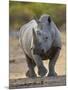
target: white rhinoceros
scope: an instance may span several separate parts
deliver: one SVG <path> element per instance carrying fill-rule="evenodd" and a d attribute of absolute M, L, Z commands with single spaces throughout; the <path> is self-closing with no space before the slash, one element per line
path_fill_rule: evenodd
<path fill-rule="evenodd" d="M 49 60 L 49 71 L 48 76 L 54 76 L 58 74 L 55 71 L 55 65 L 58 57 L 60 53 L 61 47 L 61 42 L 60 33 L 58 29 L 49 15 L 42 15 L 38 21 L 38 23 L 36 20 L 32 20 L 28 23 L 21 27 L 20 32 L 20 38 L 21 46 L 23 50 L 26 57 L 27 62 L 29 70 L 27 71 L 26 76 L 31 77 L 36 77 L 35 70 L 34 72 L 34 68 L 37 64 L 38 72 L 38 73 L 40 76 L 44 76 L 47 72 L 47 70 L 44 66 L 42 60 L 50 59 Z"/>

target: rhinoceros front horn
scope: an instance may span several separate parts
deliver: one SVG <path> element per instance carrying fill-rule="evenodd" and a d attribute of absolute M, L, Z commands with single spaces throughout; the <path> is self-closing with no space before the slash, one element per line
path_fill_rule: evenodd
<path fill-rule="evenodd" d="M 37 44 L 38 40 L 37 41 L 37 36 L 35 31 L 33 27 L 33 31 L 32 29 L 33 33 L 33 43 L 36 44 Z"/>

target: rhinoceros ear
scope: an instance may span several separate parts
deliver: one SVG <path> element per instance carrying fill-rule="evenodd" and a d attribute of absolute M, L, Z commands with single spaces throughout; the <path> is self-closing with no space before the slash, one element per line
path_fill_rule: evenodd
<path fill-rule="evenodd" d="M 48 19 L 49 25 L 51 22 L 51 17 L 49 15 Z"/>
<path fill-rule="evenodd" d="M 33 31 L 32 29 L 33 33 L 33 44 L 36 44 L 37 42 L 37 36 L 35 31 L 33 27 Z"/>

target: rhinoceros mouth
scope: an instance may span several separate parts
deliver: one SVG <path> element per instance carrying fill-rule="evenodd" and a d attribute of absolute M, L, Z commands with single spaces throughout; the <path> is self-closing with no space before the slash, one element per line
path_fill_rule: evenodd
<path fill-rule="evenodd" d="M 36 54 L 41 56 L 45 55 L 44 51 L 40 49 L 33 49 L 33 54 Z"/>

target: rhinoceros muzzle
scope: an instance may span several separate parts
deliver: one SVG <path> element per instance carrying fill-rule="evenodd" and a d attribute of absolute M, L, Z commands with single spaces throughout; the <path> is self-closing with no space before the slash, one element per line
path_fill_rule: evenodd
<path fill-rule="evenodd" d="M 42 56 L 45 54 L 44 51 L 44 49 L 40 49 L 36 48 L 34 49 L 33 50 L 33 54 L 36 54 Z"/>

